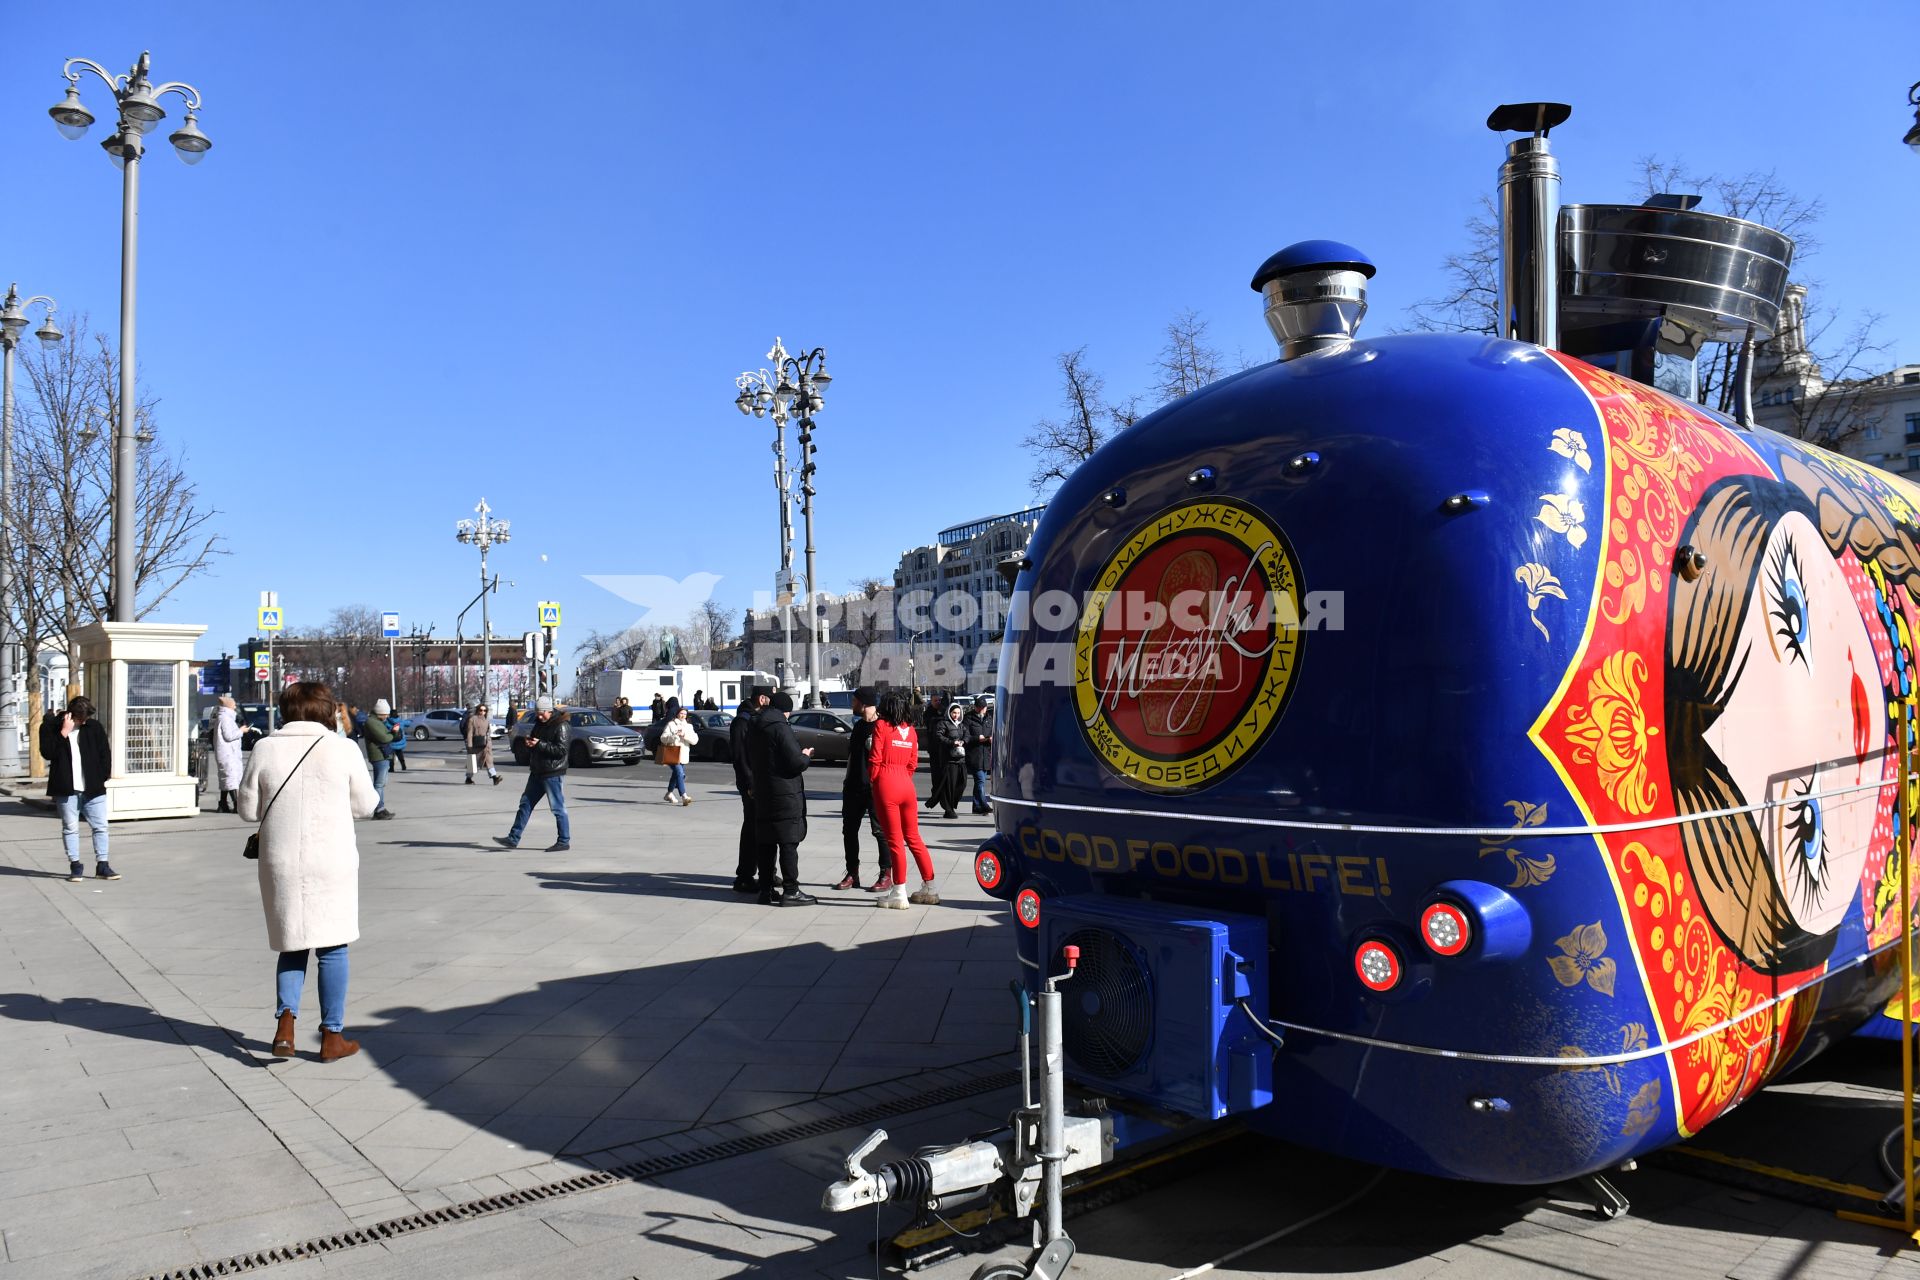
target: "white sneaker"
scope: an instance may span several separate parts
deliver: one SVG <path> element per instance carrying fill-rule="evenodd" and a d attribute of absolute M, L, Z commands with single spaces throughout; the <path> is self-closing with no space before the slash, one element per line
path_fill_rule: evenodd
<path fill-rule="evenodd" d="M 908 900 L 911 904 L 929 906 L 939 905 L 940 901 L 934 882 L 930 881 L 924 881 L 920 889 L 911 895 Z"/>
<path fill-rule="evenodd" d="M 876 898 L 876 906 L 883 908 L 898 909 L 903 910 L 908 909 L 909 904 L 907 891 L 905 885 L 895 885 L 893 889 Z"/>

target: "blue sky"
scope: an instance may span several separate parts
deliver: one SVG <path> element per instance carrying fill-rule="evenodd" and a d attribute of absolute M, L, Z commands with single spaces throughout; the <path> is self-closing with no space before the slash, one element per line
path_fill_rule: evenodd
<path fill-rule="evenodd" d="M 139 373 L 220 521 L 231 552 L 159 615 L 211 626 L 204 654 L 248 635 L 259 589 L 276 588 L 295 627 L 357 602 L 446 633 L 476 588 L 477 556 L 451 534 L 482 494 L 514 525 L 496 627 L 517 634 L 542 598 L 562 601 L 569 635 L 627 625 L 638 612 L 582 575 L 714 573 L 730 607 L 769 585 L 777 554 L 769 427 L 734 411 L 732 378 L 772 344 L 827 346 L 836 380 L 820 423 L 817 535 L 823 589 L 878 572 L 944 525 L 1027 503 L 1022 433 L 1058 405 L 1055 353 L 1083 344 L 1116 393 L 1143 389 L 1169 317 L 1197 308 L 1222 347 L 1265 360 L 1271 348 L 1248 277 L 1267 253 L 1302 237 L 1345 238 L 1377 260 L 1369 329 L 1403 324 L 1405 305 L 1439 288 L 1438 266 L 1500 160 L 1484 115 L 1500 101 L 1563 99 L 1576 114 L 1556 135 L 1568 200 L 1634 200 L 1633 159 L 1649 153 L 1718 171 L 1769 170 L 1828 204 L 1810 276 L 1829 304 L 1884 312 L 1890 360 L 1920 361 L 1920 161 L 1902 146 L 1920 17 L 1912 3 L 1850 3 L 1816 18 L 1805 4 L 1559 6 L 1532 4 L 904 4 L 377 3 L 8 5 L 0 24 L 0 273 L 111 330 L 117 313 L 119 177 L 95 142 L 66 143 L 47 120 L 65 56 L 88 56 L 118 71 L 151 48 L 156 76 L 197 85 L 214 151 L 189 170 L 154 135 L 142 185 Z M 90 77 L 82 95 L 104 120 L 109 97 Z"/>

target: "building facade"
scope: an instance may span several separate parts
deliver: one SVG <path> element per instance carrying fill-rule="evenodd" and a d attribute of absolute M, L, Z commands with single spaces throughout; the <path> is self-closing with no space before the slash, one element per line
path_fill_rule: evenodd
<path fill-rule="evenodd" d="M 1778 336 L 1765 347 L 1755 367 L 1754 416 L 1762 426 L 1823 445 L 1869 464 L 1920 481 L 1920 364 L 1907 363 L 1870 377 L 1829 380 L 1805 344 L 1805 287 L 1789 287 Z"/>
<path fill-rule="evenodd" d="M 954 525 L 939 532 L 932 543 L 904 551 L 894 573 L 894 592 L 899 624 L 911 647 L 912 679 L 917 685 L 982 690 L 992 687 L 992 668 L 1004 633 L 1010 590 L 999 564 L 1022 555 L 1044 511 L 1043 505 Z"/>

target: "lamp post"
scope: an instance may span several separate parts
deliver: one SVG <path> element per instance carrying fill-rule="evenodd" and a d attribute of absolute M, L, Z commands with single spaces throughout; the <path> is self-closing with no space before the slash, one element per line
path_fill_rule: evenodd
<path fill-rule="evenodd" d="M 813 532 L 814 464 L 813 455 L 813 414 L 821 410 L 832 377 L 825 368 L 825 347 L 817 347 L 799 356 L 789 355 L 779 337 L 767 355 L 774 368 L 741 373 L 735 380 L 738 393 L 733 402 L 741 413 L 763 418 L 772 415 L 776 425 L 775 480 L 780 502 L 781 570 L 776 582 L 776 595 L 786 598 L 786 667 L 791 671 L 792 615 L 791 611 L 792 571 L 791 475 L 786 461 L 785 428 L 789 415 L 797 418 L 801 451 L 800 481 L 805 537 L 805 580 L 808 623 L 808 700 L 819 702 L 820 641 L 816 591 L 815 552 Z"/>
<path fill-rule="evenodd" d="M 123 173 L 123 197 L 119 372 L 119 420 L 115 443 L 112 500 L 113 570 L 110 587 L 114 622 L 132 622 L 136 615 L 135 503 L 134 494 L 137 473 L 135 303 L 139 170 L 144 147 L 142 137 L 167 117 L 159 99 L 172 92 L 188 105 L 184 121 L 168 138 L 184 163 L 196 164 L 212 146 L 196 123 L 202 100 L 197 90 L 181 81 L 155 85 L 149 79 L 150 55 L 145 51 L 126 75 L 115 76 L 90 59 L 67 59 L 62 71 L 69 84 L 63 100 L 48 111 L 63 136 L 77 141 L 96 119 L 79 98 L 80 70 L 91 71 L 107 84 L 118 105 L 118 127 L 101 145 Z"/>
<path fill-rule="evenodd" d="M 497 586 L 497 580 L 490 583 L 487 566 L 489 549 L 496 543 L 504 544 L 510 540 L 510 521 L 490 518 L 491 508 L 483 497 L 475 508 L 477 519 L 461 519 L 456 526 L 456 538 L 461 543 L 478 547 L 481 555 L 480 576 L 482 587 L 481 597 L 483 628 L 483 658 L 482 701 L 492 715 L 491 688 L 491 631 L 488 601 L 492 586 Z"/>
<path fill-rule="evenodd" d="M 46 315 L 34 337 L 49 345 L 64 337 L 52 318 L 57 306 L 52 298 L 39 294 L 22 300 L 16 286 L 11 284 L 0 310 L 0 361 L 4 363 L 3 385 L 0 389 L 0 776 L 17 776 L 22 770 L 19 736 L 19 672 L 31 659 L 13 632 L 14 574 L 12 531 L 14 354 L 21 335 L 29 323 L 27 310 L 37 303 L 45 305 Z"/>

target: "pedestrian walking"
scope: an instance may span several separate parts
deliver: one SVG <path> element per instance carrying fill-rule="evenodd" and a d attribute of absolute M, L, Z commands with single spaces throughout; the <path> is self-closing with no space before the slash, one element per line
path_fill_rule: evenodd
<path fill-rule="evenodd" d="M 104 881 L 122 878 L 110 865 L 106 787 L 112 766 L 110 742 L 104 727 L 98 721 L 93 703 L 83 695 L 72 696 L 64 712 L 45 716 L 39 731 L 39 751 L 48 764 L 48 796 L 56 801 L 61 820 L 63 845 L 69 864 L 67 880 L 77 882 L 85 879 L 78 843 L 79 826 L 83 818 L 89 829 L 95 861 L 95 877 Z"/>
<path fill-rule="evenodd" d="M 974 698 L 973 707 L 965 719 L 966 767 L 973 780 L 973 815 L 991 815 L 992 807 L 987 793 L 991 764 L 993 733 L 992 710 L 986 697 L 982 695 Z"/>
<path fill-rule="evenodd" d="M 491 723 L 482 704 L 475 704 L 463 719 L 462 732 L 467 761 L 466 784 L 474 784 L 477 771 L 484 770 L 494 785 L 499 785 L 502 780 L 494 764 L 491 747 Z"/>
<path fill-rule="evenodd" d="M 237 712 L 237 702 L 229 695 L 221 695 L 215 716 L 212 735 L 215 761 L 220 793 L 217 813 L 234 813 L 233 796 L 239 786 L 244 773 L 245 757 L 243 746 L 248 735 L 255 732 L 251 726 L 241 726 Z"/>
<path fill-rule="evenodd" d="M 876 906 L 905 910 L 909 904 L 938 905 L 932 862 L 919 830 L 914 775 L 920 748 L 904 697 L 894 690 L 881 697 L 869 759 L 869 775 L 876 815 L 892 860 L 894 884 L 876 898 Z M 907 869 L 906 850 L 911 849 L 923 881 L 921 889 L 909 897 L 906 888 Z"/>
<path fill-rule="evenodd" d="M 911 722 L 926 739 L 929 752 L 929 793 L 924 806 L 929 809 L 939 808 L 940 800 L 938 790 L 941 778 L 940 761 L 933 753 L 934 741 L 941 725 L 946 720 L 946 698 L 943 694 L 933 693 L 928 696 L 927 703 L 919 718 Z"/>
<path fill-rule="evenodd" d="M 691 800 L 686 794 L 686 764 L 691 758 L 691 750 L 699 741 L 698 733 L 687 717 L 686 709 L 675 699 L 667 703 L 667 720 L 659 741 L 659 761 L 669 768 L 666 802 L 683 806 L 690 804 Z"/>
<path fill-rule="evenodd" d="M 842 787 L 842 832 L 845 857 L 845 877 L 833 887 L 837 890 L 848 890 L 860 887 L 860 859 L 859 834 L 861 827 L 874 825 L 871 784 L 868 774 L 868 763 L 877 715 L 875 690 L 868 685 L 854 689 L 851 699 L 855 720 L 849 737 L 848 756 Z M 884 844 L 880 844 L 878 857 L 881 866 L 871 890 L 876 893 L 890 890 L 893 883 Z"/>
<path fill-rule="evenodd" d="M 630 726 L 633 712 L 629 699 L 623 695 L 617 698 L 614 706 L 611 710 L 611 717 L 616 724 L 623 726 Z"/>
<path fill-rule="evenodd" d="M 529 758 L 528 779 L 522 794 L 513 826 L 506 837 L 495 837 L 495 842 L 509 849 L 517 848 L 536 804 L 544 796 L 556 821 L 556 841 L 545 852 L 564 852 L 570 848 L 570 825 L 565 805 L 563 785 L 569 763 L 570 731 L 566 717 L 556 714 L 554 698 L 542 695 L 534 701 L 534 721 L 522 736 Z"/>
<path fill-rule="evenodd" d="M 812 748 L 801 748 L 787 717 L 793 706 L 792 697 L 784 692 L 774 693 L 751 727 L 748 749 L 756 822 L 758 901 L 764 905 L 795 906 L 813 905 L 819 900 L 801 890 L 798 877 L 798 847 L 808 832 L 804 777 Z M 777 874 L 782 892 L 773 892 Z"/>
<path fill-rule="evenodd" d="M 665 718 L 666 701 L 661 694 L 656 693 L 652 701 L 649 712 L 651 725 L 662 725 Z"/>
<path fill-rule="evenodd" d="M 257 873 L 269 948 L 276 952 L 276 1025 L 271 1046 L 274 1057 L 291 1057 L 310 955 L 316 955 L 320 1011 L 320 1060 L 329 1062 L 357 1054 L 360 1043 L 344 1038 L 349 944 L 358 939 L 358 854 L 353 820 L 373 814 L 379 801 L 357 747 L 336 737 L 337 713 L 332 691 L 322 682 L 301 682 L 288 686 L 279 698 L 281 729 L 255 746 L 253 763 L 238 792 L 238 811 L 243 820 L 259 822 Z"/>
<path fill-rule="evenodd" d="M 408 738 L 403 715 L 396 710 L 388 717 L 387 724 L 393 735 L 391 759 L 395 770 L 403 772 L 408 770 L 405 754 Z"/>
<path fill-rule="evenodd" d="M 765 686 L 754 686 L 740 706 L 729 728 L 729 744 L 737 791 L 741 799 L 742 815 L 733 892 L 745 894 L 759 894 L 756 823 L 751 772 L 747 750 L 752 727 L 759 712 L 768 705 L 772 690 Z"/>
<path fill-rule="evenodd" d="M 965 731 L 962 709 L 957 702 L 950 702 L 943 717 L 936 722 L 929 736 L 928 750 L 934 807 L 940 809 L 946 819 L 953 820 L 963 791 L 966 756 Z"/>
<path fill-rule="evenodd" d="M 386 699 L 382 698 L 376 701 L 364 724 L 363 735 L 365 754 L 371 770 L 372 784 L 379 802 L 371 817 L 380 820 L 392 819 L 393 815 L 386 805 L 385 788 L 390 768 L 394 734 L 387 721 L 391 709 Z"/>

